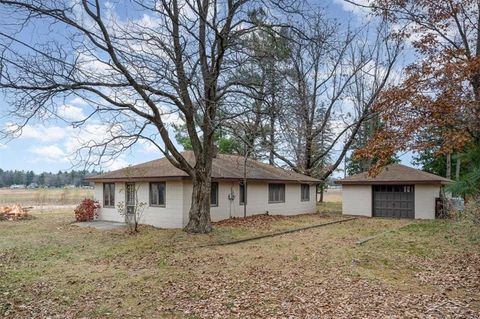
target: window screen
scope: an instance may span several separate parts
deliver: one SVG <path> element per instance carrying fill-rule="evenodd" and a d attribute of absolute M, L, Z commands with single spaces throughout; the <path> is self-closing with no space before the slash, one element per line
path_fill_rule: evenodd
<path fill-rule="evenodd" d="M 274 203 L 285 202 L 285 184 L 269 184 L 269 203 Z"/>
<path fill-rule="evenodd" d="M 104 207 L 114 207 L 115 205 L 115 184 L 113 183 L 104 183 L 103 186 L 104 203 Z"/>
<path fill-rule="evenodd" d="M 164 182 L 156 182 L 154 183 L 150 183 L 150 206 L 165 206 L 166 202 L 165 198 L 166 188 L 166 183 Z"/>
<path fill-rule="evenodd" d="M 309 201 L 310 199 L 310 185 L 306 184 L 302 184 L 301 187 L 301 201 Z"/>
<path fill-rule="evenodd" d="M 212 182 L 211 185 L 211 206 L 218 206 L 218 182 Z"/>
<path fill-rule="evenodd" d="M 242 181 L 242 183 L 240 183 L 239 200 L 240 205 L 241 205 L 245 204 L 246 196 L 247 195 L 245 191 L 246 187 L 245 186 Z"/>

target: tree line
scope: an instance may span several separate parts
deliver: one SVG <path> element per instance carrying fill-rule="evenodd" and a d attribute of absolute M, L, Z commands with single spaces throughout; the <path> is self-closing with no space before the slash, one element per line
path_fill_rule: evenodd
<path fill-rule="evenodd" d="M 86 177 L 98 174 L 100 172 L 92 171 L 77 170 L 65 171 L 58 171 L 57 173 L 45 172 L 38 174 L 32 171 L 16 170 L 6 170 L 0 169 L 0 187 L 9 187 L 12 185 L 23 185 L 27 186 L 35 183 L 39 187 L 63 187 L 69 185 L 74 185 L 75 187 L 88 186 L 91 184 L 83 179 Z"/>

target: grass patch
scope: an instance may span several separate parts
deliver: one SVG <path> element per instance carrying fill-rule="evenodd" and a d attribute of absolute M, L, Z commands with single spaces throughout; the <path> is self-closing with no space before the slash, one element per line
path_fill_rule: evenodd
<path fill-rule="evenodd" d="M 317 203 L 317 211 L 321 213 L 341 213 L 342 209 L 342 203 L 340 202 L 324 202 L 320 203 Z"/>

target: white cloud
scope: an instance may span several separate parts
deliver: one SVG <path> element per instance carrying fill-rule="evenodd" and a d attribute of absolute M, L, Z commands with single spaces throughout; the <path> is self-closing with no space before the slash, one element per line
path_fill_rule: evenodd
<path fill-rule="evenodd" d="M 73 105 L 80 106 L 85 106 L 89 105 L 86 100 L 80 97 L 74 97 L 76 98 L 72 99 L 69 103 Z"/>
<path fill-rule="evenodd" d="M 81 107 L 74 106 L 72 105 L 67 104 L 60 106 L 57 111 L 58 116 L 63 119 L 71 121 L 79 121 L 85 119 L 85 116 Z"/>
<path fill-rule="evenodd" d="M 110 170 L 115 170 L 124 168 L 128 166 L 129 166 L 129 164 L 122 155 L 120 157 L 108 161 L 101 166 Z"/>
<path fill-rule="evenodd" d="M 8 146 L 2 143 L 0 143 L 0 151 L 2 149 L 6 149 L 7 147 Z"/>
<path fill-rule="evenodd" d="M 40 146 L 36 146 L 32 147 L 29 151 L 34 154 L 38 156 L 39 157 L 35 160 L 37 161 L 58 162 L 63 162 L 68 161 L 67 155 L 65 153 L 59 146 L 53 144 L 53 145 Z"/>
<path fill-rule="evenodd" d="M 14 132 L 19 131 L 14 135 L 18 138 L 23 139 L 32 139 L 37 140 L 44 143 L 53 142 L 61 140 L 65 137 L 65 132 L 66 128 L 58 126 L 51 126 L 47 127 L 42 125 L 26 125 L 19 130 L 19 126 L 15 124 L 11 123 L 6 123 L 6 131 L 14 133 Z"/>
<path fill-rule="evenodd" d="M 352 0 L 352 2 L 350 2 L 343 0 L 334 0 L 334 4 L 335 3 L 341 6 L 344 11 L 350 12 L 356 15 L 364 16 L 368 14 L 369 10 L 368 9 L 363 6 L 365 6 L 369 5 L 369 0 Z"/>
<path fill-rule="evenodd" d="M 160 151 L 159 151 L 158 147 L 151 142 L 147 140 L 146 140 L 142 142 L 143 150 L 144 152 L 149 153 L 159 154 Z"/>

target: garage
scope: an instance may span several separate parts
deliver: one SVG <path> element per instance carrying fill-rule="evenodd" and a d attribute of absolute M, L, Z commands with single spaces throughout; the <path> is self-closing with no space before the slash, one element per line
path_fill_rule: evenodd
<path fill-rule="evenodd" d="M 373 216 L 376 217 L 405 218 L 415 218 L 414 209 L 414 204 L 415 200 L 414 193 L 414 185 L 373 185 Z"/>
<path fill-rule="evenodd" d="M 336 182 L 342 186 L 342 210 L 343 214 L 361 216 L 390 218 L 431 219 L 435 219 L 435 199 L 444 195 L 444 186 L 452 182 L 449 179 L 400 164 L 393 164 L 383 167 L 376 176 L 371 176 L 366 172 L 354 175 L 348 176 Z"/>

